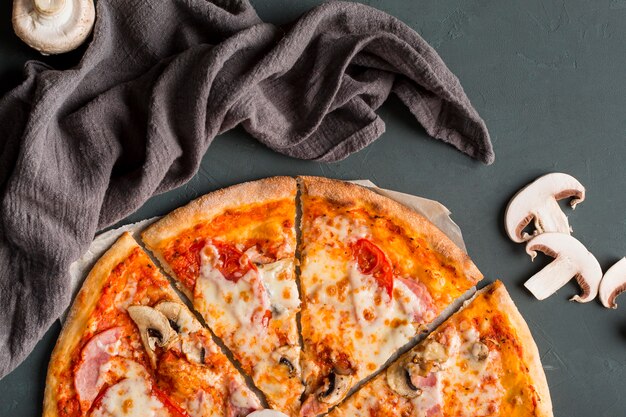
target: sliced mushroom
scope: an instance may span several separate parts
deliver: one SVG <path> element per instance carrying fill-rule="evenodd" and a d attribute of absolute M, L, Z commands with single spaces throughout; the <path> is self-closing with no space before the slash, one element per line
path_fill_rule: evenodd
<path fill-rule="evenodd" d="M 301 370 L 299 361 L 300 353 L 300 347 L 296 345 L 285 345 L 276 349 L 272 354 L 272 358 L 280 364 L 286 367 L 288 371 L 290 377 L 296 377 L 301 375 Z"/>
<path fill-rule="evenodd" d="M 567 217 L 560 208 L 558 200 L 574 196 L 570 203 L 573 209 L 585 199 L 585 189 L 580 182 L 570 175 L 562 173 L 552 173 L 540 177 L 522 189 L 512 198 L 507 207 L 505 217 L 505 225 L 508 236 L 515 242 L 521 242 L 526 241 L 539 234 L 547 232 L 555 232 L 570 234 L 571 230 Z M 534 220 L 535 229 L 532 235 L 522 231 Z"/>
<path fill-rule="evenodd" d="M 18 37 L 30 46 L 45 55 L 63 53 L 74 49 L 84 42 L 91 32 L 95 21 L 95 10 L 93 0 L 13 0 L 13 28 Z"/>
<path fill-rule="evenodd" d="M 480 342 L 476 342 L 472 345 L 471 350 L 471 354 L 473 359 L 480 362 L 484 361 L 488 358 L 489 354 L 489 349 L 484 343 Z"/>
<path fill-rule="evenodd" d="M 152 366 L 156 368 L 156 356 L 155 354 L 156 346 L 165 347 L 176 338 L 176 334 L 171 327 L 166 316 L 149 306 L 144 306 L 138 305 L 136 306 L 129 306 L 127 310 L 131 318 L 138 327 L 144 347 L 150 359 Z"/>
<path fill-rule="evenodd" d="M 341 375 L 335 372 L 331 372 L 325 380 L 323 385 L 319 388 L 316 394 L 319 401 L 328 404 L 333 404 L 337 403 L 344 398 L 350 388 L 352 380 L 352 376 L 348 375 Z"/>
<path fill-rule="evenodd" d="M 154 308 L 166 316 L 169 321 L 172 328 L 178 333 L 193 333 L 199 331 L 202 327 L 187 307 L 180 303 L 169 301 L 162 301 L 155 306 Z"/>
<path fill-rule="evenodd" d="M 626 291 L 626 257 L 620 260 L 608 269 L 601 280 L 599 291 L 599 296 L 602 303 L 605 307 L 616 309 L 617 305 L 615 300 L 622 292 Z"/>
<path fill-rule="evenodd" d="M 422 394 L 422 390 L 414 385 L 412 381 L 412 372 L 415 372 L 418 365 L 412 362 L 398 361 L 389 367 L 386 373 L 386 379 L 387 383 L 392 390 L 398 394 L 407 398 L 414 398 Z"/>
<path fill-rule="evenodd" d="M 539 251 L 556 259 L 523 284 L 537 299 L 542 300 L 551 295 L 568 282 L 574 276 L 582 290 L 582 294 L 573 296 L 570 300 L 580 302 L 588 302 L 596 297 L 602 276 L 602 270 L 596 258 L 574 237 L 560 233 L 544 233 L 527 242 L 526 251 L 533 261 Z"/>
<path fill-rule="evenodd" d="M 420 353 L 421 358 L 426 361 L 430 361 L 443 362 L 447 360 L 448 356 L 446 352 L 446 348 L 441 344 L 435 340 L 429 339 L 422 345 L 424 349 Z"/>
<path fill-rule="evenodd" d="M 425 377 L 432 372 L 437 372 L 441 370 L 444 363 L 449 358 L 445 347 L 434 339 L 428 339 L 419 346 L 408 361 L 416 366 L 411 368 L 411 372 L 418 373 L 420 376 Z"/>

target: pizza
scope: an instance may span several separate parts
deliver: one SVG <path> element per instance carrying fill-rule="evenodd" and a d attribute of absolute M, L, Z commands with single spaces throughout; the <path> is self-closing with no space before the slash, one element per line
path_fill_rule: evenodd
<path fill-rule="evenodd" d="M 447 416 L 464 417 L 493 416 L 522 417 L 552 416 L 550 395 L 538 352 L 528 327 L 501 282 L 497 281 L 478 292 L 473 299 L 424 340 L 392 364 L 329 414 L 329 417 Z"/>
<path fill-rule="evenodd" d="M 386 366 L 432 327 L 432 322 L 483 278 L 467 254 L 420 214 L 359 185 L 317 177 L 274 177 L 230 187 L 205 195 L 163 217 L 141 233 L 143 243 L 158 261 L 163 273 L 129 234 L 124 236 L 97 262 L 76 299 L 54 350 L 47 378 L 44 416 L 221 416 L 312 417 L 330 412 L 329 416 L 463 416 L 551 416 L 549 395 L 534 342 L 525 324 L 500 282 L 489 287 L 405 356 Z M 201 325 L 171 286 L 167 275 L 204 321 Z"/>
<path fill-rule="evenodd" d="M 262 407 L 259 399 L 247 386 L 244 379 L 214 341 L 209 331 L 203 327 L 170 286 L 168 281 L 130 235 L 126 233 L 100 258 L 88 276 L 74 302 L 50 360 L 45 390 L 44 417 L 66 417 L 89 416 L 97 417 L 130 416 L 187 417 L 222 416 L 228 417 L 245 416 Z"/>
<path fill-rule="evenodd" d="M 289 415 L 297 415 L 300 405 L 300 397 L 304 388 L 301 380 L 300 348 L 296 317 L 301 306 L 295 276 L 295 252 L 296 180 L 286 177 L 276 177 L 259 181 L 237 185 L 205 196 L 171 213 L 147 229 L 142 235 L 143 241 L 179 285 L 212 330 L 225 344 L 264 395 L 271 406 Z"/>
<path fill-rule="evenodd" d="M 364 188 L 350 183 L 314 177 L 301 177 L 302 227 L 300 280 L 303 294 L 302 324 L 304 377 L 307 390 L 301 416 L 312 417 L 324 412 L 342 400 L 354 385 L 380 368 L 397 350 L 405 345 L 452 302 L 476 284 L 483 277 L 469 257 L 426 219 L 396 202 Z"/>

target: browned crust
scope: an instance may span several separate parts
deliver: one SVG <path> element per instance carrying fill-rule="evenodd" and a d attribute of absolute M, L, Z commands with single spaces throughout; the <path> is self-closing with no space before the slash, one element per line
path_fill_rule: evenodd
<path fill-rule="evenodd" d="M 553 417 L 551 398 L 545 374 L 540 359 L 538 349 L 527 324 L 508 293 L 502 282 L 497 281 L 479 292 L 493 290 L 493 296 L 497 309 L 501 311 L 508 319 L 517 336 L 517 338 L 523 348 L 521 361 L 526 365 L 529 371 L 530 379 L 540 399 L 537 405 L 537 417 Z"/>
<path fill-rule="evenodd" d="M 288 177 L 272 177 L 239 184 L 209 193 L 170 213 L 146 229 L 142 234 L 142 241 L 151 249 L 158 247 L 160 243 L 178 235 L 178 234 L 202 221 L 207 221 L 220 214 L 226 209 L 251 204 L 268 202 L 286 198 L 295 198 L 296 190 L 296 182 L 294 178 Z"/>
<path fill-rule="evenodd" d="M 139 247 L 137 243 L 127 231 L 116 242 L 97 262 L 87 277 L 74 301 L 58 339 L 49 362 L 45 388 L 43 417 L 58 417 L 56 390 L 59 383 L 55 373 L 66 369 L 70 364 L 71 354 L 81 340 L 86 328 L 87 322 L 100 297 L 102 288 L 113 269 L 121 262 L 128 257 L 133 250 Z"/>
<path fill-rule="evenodd" d="M 302 193 L 314 197 L 324 198 L 340 204 L 367 204 L 382 216 L 391 219 L 397 224 L 408 230 L 412 230 L 420 234 L 426 239 L 433 249 L 442 255 L 462 271 L 467 279 L 476 283 L 484 277 L 467 254 L 455 244 L 439 229 L 424 217 L 416 212 L 390 198 L 380 195 L 364 187 L 343 181 L 320 177 L 300 176 L 298 180 L 302 188 Z"/>

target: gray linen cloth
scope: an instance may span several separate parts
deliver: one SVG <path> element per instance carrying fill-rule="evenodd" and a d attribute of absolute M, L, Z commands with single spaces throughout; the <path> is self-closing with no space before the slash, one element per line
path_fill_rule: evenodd
<path fill-rule="evenodd" d="M 247 0 L 99 0 L 93 38 L 77 67 L 59 72 L 39 62 L 28 62 L 25 81 L 0 101 L 0 250 L 0 377 L 14 369 L 70 303 L 68 267 L 87 247 L 97 231 L 135 211 L 149 197 L 184 184 L 195 174 L 203 155 L 216 135 L 239 125 L 270 149 L 296 158 L 335 162 L 366 146 L 382 134 L 385 125 L 375 111 L 393 91 L 429 133 L 484 163 L 492 163 L 494 156 L 485 124 L 471 105 L 456 77 L 450 72 L 434 50 L 418 34 L 397 19 L 375 9 L 354 3 L 332 2 L 318 6 L 284 29 L 261 21 Z"/>

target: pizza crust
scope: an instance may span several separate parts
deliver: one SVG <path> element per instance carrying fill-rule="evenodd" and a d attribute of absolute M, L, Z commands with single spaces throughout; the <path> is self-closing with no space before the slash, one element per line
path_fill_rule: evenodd
<path fill-rule="evenodd" d="M 89 274 L 74 301 L 53 351 L 48 367 L 44 397 L 43 417 L 58 417 L 57 400 L 57 388 L 59 381 L 55 375 L 69 367 L 71 354 L 81 340 L 89 318 L 100 297 L 102 289 L 113 268 L 129 256 L 131 252 L 140 246 L 127 231 L 116 242 L 97 262 Z"/>
<path fill-rule="evenodd" d="M 268 202 L 288 198 L 295 198 L 296 192 L 296 182 L 294 178 L 288 177 L 271 177 L 263 179 L 239 184 L 209 193 L 170 213 L 152 225 L 142 233 L 142 240 L 150 249 L 158 247 L 161 242 L 172 238 L 202 221 L 207 221 L 220 214 L 226 209 L 250 204 Z"/>
<path fill-rule="evenodd" d="M 508 293 L 502 282 L 497 281 L 479 292 L 493 290 L 494 299 L 497 300 L 497 307 L 509 320 L 512 328 L 515 329 L 518 340 L 523 348 L 523 356 L 521 360 L 528 368 L 531 381 L 538 395 L 540 400 L 537 405 L 537 417 L 551 417 L 553 416 L 551 399 L 545 373 L 542 366 L 538 349 L 527 324 Z"/>
<path fill-rule="evenodd" d="M 391 218 L 398 224 L 409 230 L 413 230 L 423 235 L 432 247 L 460 269 L 467 279 L 476 283 L 484 277 L 467 254 L 449 239 L 446 235 L 423 216 L 403 205 L 387 197 L 378 194 L 361 186 L 347 182 L 320 177 L 301 176 L 297 178 L 302 189 L 302 193 L 314 197 L 320 197 L 344 205 L 352 204 L 357 205 L 364 203 L 384 217 Z"/>

